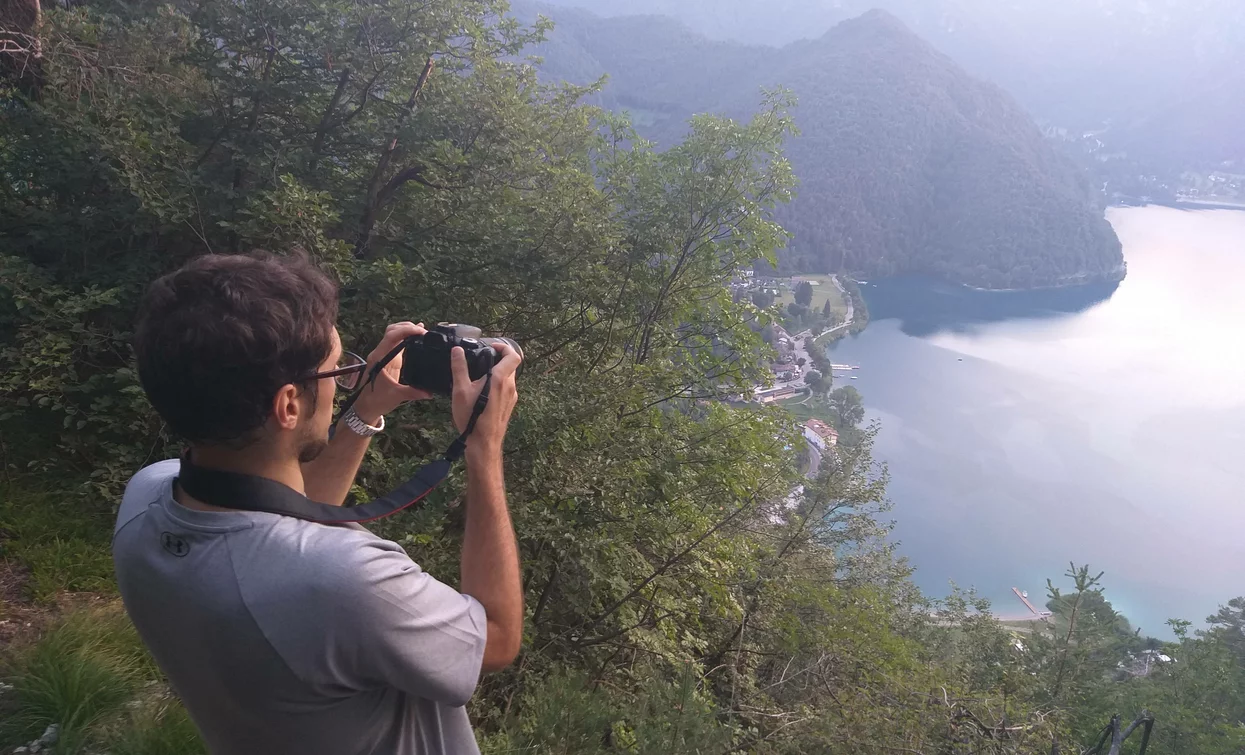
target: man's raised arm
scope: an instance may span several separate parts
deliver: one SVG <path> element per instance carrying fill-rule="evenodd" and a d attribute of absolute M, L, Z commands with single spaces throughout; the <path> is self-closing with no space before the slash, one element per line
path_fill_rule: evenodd
<path fill-rule="evenodd" d="M 339 506 L 343 504 L 357 474 L 370 440 L 351 431 L 344 422 L 339 421 L 337 429 L 332 438 L 318 457 L 302 466 L 305 494 L 312 500 Z M 365 424 L 376 426 L 384 415 L 390 413 L 405 402 L 430 398 L 429 393 L 400 384 L 402 355 L 400 354 L 377 375 L 375 383 L 364 387 L 354 406 L 354 411 Z M 381 342 L 367 358 L 369 369 L 408 337 L 423 334 L 425 330 L 421 324 L 402 322 L 389 325 Z"/>
<path fill-rule="evenodd" d="M 520 355 L 506 344 L 494 345 L 503 357 L 493 370 L 488 404 L 467 441 L 466 460 L 468 470 L 466 524 L 461 563 L 461 592 L 473 597 L 483 605 L 487 619 L 487 638 L 482 668 L 485 673 L 506 668 L 517 656 L 521 645 L 524 613 L 517 544 L 505 497 L 502 457 L 502 443 L 517 397 L 515 374 L 521 360 Z M 455 348 L 450 356 L 454 379 L 453 410 L 455 423 L 461 430 L 467 424 L 484 381 L 471 382 L 462 348 Z"/>

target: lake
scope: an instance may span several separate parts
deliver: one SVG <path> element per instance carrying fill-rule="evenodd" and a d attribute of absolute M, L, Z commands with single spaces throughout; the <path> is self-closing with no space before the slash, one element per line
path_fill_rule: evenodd
<path fill-rule="evenodd" d="M 993 599 L 997 613 L 1016 616 L 1026 611 L 1010 590 L 1016 585 L 1044 604 L 1048 576 L 1063 588 L 1070 560 L 1103 572 L 1106 597 L 1147 634 L 1170 637 L 1164 622 L 1173 616 L 1200 622 L 1233 596 L 1245 594 L 1245 212 L 1179 210 L 1153 206 L 1109 210 L 1130 270 L 1123 284 L 1051 291 L 982 292 L 917 278 L 876 281 L 862 288 L 874 320 L 864 332 L 832 347 L 833 361 L 861 365 L 852 384 L 862 392 L 871 417 L 882 423 L 874 457 L 889 463 L 898 549 L 916 567 L 915 580 L 929 595 L 946 595 L 950 580 Z"/>

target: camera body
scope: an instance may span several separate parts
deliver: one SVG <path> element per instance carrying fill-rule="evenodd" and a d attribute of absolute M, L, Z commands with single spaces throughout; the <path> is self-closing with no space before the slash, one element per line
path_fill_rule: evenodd
<path fill-rule="evenodd" d="M 454 386 L 450 360 L 451 350 L 455 347 L 463 347 L 471 381 L 478 380 L 488 373 L 499 360 L 499 354 L 492 344 L 504 342 L 522 354 L 520 347 L 512 339 L 483 337 L 480 329 L 473 326 L 451 323 L 438 323 L 427 330 L 425 335 L 408 337 L 405 344 L 400 382 L 405 385 L 425 390 L 435 394 L 450 395 Z"/>

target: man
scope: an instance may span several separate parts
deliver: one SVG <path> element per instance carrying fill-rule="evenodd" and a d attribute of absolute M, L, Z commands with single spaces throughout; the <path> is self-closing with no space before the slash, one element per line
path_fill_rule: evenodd
<path fill-rule="evenodd" d="M 514 375 L 521 356 L 502 344 L 486 408 L 466 442 L 466 526 L 461 559 L 460 593 L 423 572 L 397 544 L 380 539 L 359 525 L 324 525 L 286 516 L 214 506 L 188 496 L 177 483 L 180 461 L 164 461 L 138 472 L 126 489 L 114 536 L 114 559 L 122 598 L 141 635 L 215 753 L 325 753 L 478 753 L 465 709 L 481 674 L 511 664 L 520 648 L 523 614 L 517 547 L 503 492 L 502 441 L 517 398 Z M 373 433 L 383 428 L 385 413 L 429 395 L 400 384 L 401 356 L 386 366 L 329 438 L 336 380 L 351 387 L 362 381 L 363 359 L 344 353 L 336 330 L 337 292 L 331 281 L 302 257 L 203 256 L 152 284 L 144 300 L 134 342 L 143 389 L 171 430 L 187 440 L 195 467 L 268 478 L 323 503 L 342 505 Z M 464 429 L 485 380 L 471 383 L 463 351 L 452 352 L 454 422 Z M 373 365 L 422 326 L 406 322 L 391 325 L 367 362 Z"/>

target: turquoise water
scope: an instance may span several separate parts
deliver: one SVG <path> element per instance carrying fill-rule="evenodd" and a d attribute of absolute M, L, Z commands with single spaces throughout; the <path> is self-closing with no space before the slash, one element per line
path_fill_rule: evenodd
<path fill-rule="evenodd" d="M 1073 561 L 1104 571 L 1107 597 L 1147 633 L 1164 636 L 1167 617 L 1201 620 L 1230 598 L 1245 593 L 1245 212 L 1180 210 L 1147 207 L 1112 209 L 1108 215 L 1124 245 L 1130 275 L 1119 285 L 1044 292 L 980 292 L 914 278 L 878 281 L 862 287 L 874 320 L 865 332 L 832 348 L 833 361 L 860 364 L 858 386 L 872 417 L 882 422 L 875 455 L 890 465 L 896 540 L 916 568 L 915 580 L 930 594 L 945 594 L 950 580 L 993 598 L 998 612 L 1015 616 L 1025 611 L 1010 589 L 1012 585 L 1043 597 L 1047 577 L 1058 579 Z"/>

